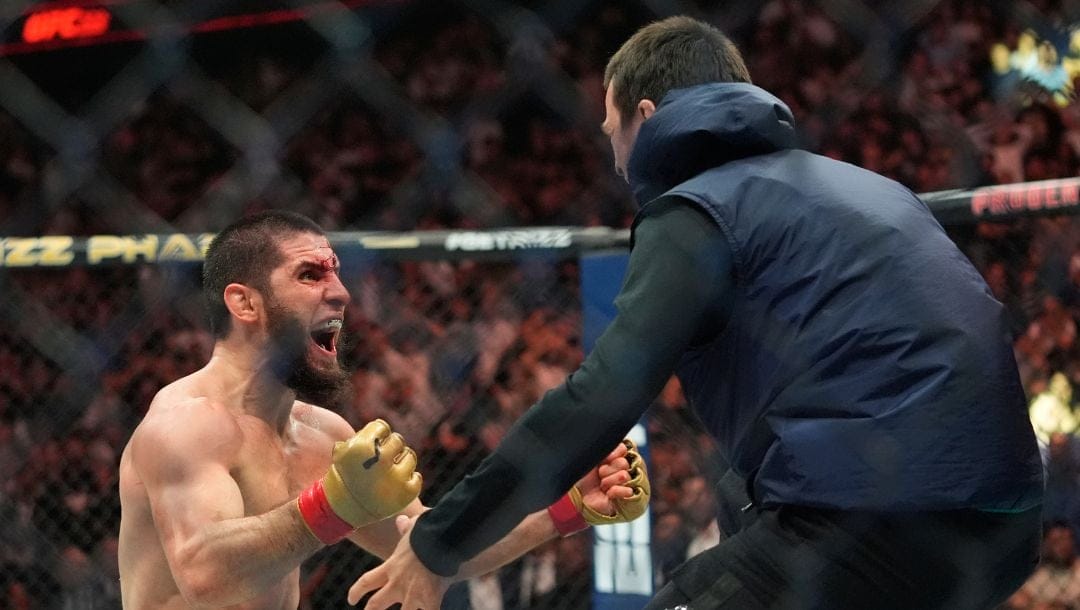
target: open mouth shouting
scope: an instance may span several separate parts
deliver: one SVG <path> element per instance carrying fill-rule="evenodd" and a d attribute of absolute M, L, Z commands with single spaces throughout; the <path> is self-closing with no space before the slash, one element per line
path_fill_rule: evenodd
<path fill-rule="evenodd" d="M 336 356 L 337 352 L 337 343 L 342 329 L 343 321 L 341 318 L 332 318 L 323 321 L 315 325 L 310 331 L 310 335 L 312 342 L 318 351 L 330 356 Z"/>

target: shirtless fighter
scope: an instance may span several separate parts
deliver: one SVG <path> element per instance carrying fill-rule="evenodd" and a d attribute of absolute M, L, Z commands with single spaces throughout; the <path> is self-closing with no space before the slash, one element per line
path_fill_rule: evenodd
<path fill-rule="evenodd" d="M 211 360 L 201 369 L 161 389 L 125 449 L 120 462 L 121 519 L 119 557 L 123 604 L 128 610 L 193 608 L 296 609 L 300 600 L 299 565 L 322 546 L 345 538 L 382 558 L 391 554 L 400 536 L 391 516 L 399 513 L 412 517 L 425 510 L 417 498 L 421 485 L 414 452 L 380 419 L 356 432 L 336 413 L 314 405 L 329 404 L 345 392 L 347 376 L 338 363 L 336 348 L 349 295 L 338 276 L 338 261 L 320 227 L 301 215 L 276 211 L 242 219 L 219 234 L 208 250 L 202 279 L 216 341 Z M 642 461 L 631 446 L 620 445 L 559 502 L 530 516 L 495 546 L 463 567 L 461 578 L 488 572 L 547 540 L 596 523 L 628 521 L 645 512 L 649 489 Z"/>

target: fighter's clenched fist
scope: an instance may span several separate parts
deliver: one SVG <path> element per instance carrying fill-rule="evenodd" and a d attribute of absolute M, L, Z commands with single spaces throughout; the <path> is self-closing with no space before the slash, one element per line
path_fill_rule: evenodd
<path fill-rule="evenodd" d="M 568 494 L 574 506 L 589 525 L 602 525 L 631 522 L 644 514 L 648 506 L 651 493 L 651 488 L 645 463 L 633 441 L 627 438 L 622 441 L 627 450 L 623 457 L 627 463 L 625 472 L 629 479 L 621 484 L 632 490 L 632 496 L 612 498 L 613 511 L 608 515 L 597 510 L 584 501 L 580 485 L 575 485 Z M 609 469 L 621 475 L 622 471 L 612 466 L 602 466 L 598 469 L 601 477 Z"/>
<path fill-rule="evenodd" d="M 315 536 L 325 543 L 336 542 L 354 529 L 383 519 L 400 511 L 419 495 L 423 477 L 414 470 L 417 462 L 415 452 L 406 445 L 400 434 L 392 432 L 389 425 L 380 418 L 368 424 L 347 441 L 339 441 L 334 445 L 332 463 L 326 475 L 298 497 L 297 502 L 306 524 Z"/>

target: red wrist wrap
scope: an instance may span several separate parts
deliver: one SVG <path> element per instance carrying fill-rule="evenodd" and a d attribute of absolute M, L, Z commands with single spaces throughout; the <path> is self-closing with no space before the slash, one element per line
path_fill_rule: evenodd
<path fill-rule="evenodd" d="M 300 513 L 311 532 L 321 541 L 325 544 L 332 544 L 341 540 L 355 529 L 352 525 L 340 518 L 332 509 L 326 497 L 321 478 L 300 494 L 297 499 L 297 503 Z"/>
<path fill-rule="evenodd" d="M 555 526 L 560 535 L 564 537 L 568 536 L 588 528 L 589 524 L 585 520 L 574 505 L 568 493 L 563 496 L 556 502 L 547 507 L 547 511 Z"/>

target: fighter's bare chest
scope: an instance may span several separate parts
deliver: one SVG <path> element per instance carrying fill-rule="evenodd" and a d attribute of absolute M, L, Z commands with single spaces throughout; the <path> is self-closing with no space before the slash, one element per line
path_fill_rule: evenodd
<path fill-rule="evenodd" d="M 265 426 L 254 423 L 249 425 L 240 425 L 244 432 L 244 441 L 231 472 L 239 487 L 244 500 L 246 515 L 255 515 L 268 511 L 297 496 L 299 492 L 324 474 L 329 466 L 332 443 L 327 436 L 305 426 L 292 425 L 291 429 L 280 435 Z"/>

